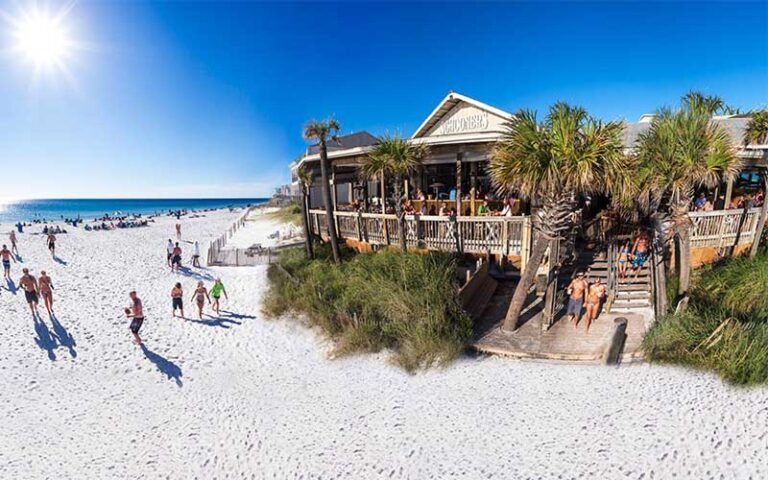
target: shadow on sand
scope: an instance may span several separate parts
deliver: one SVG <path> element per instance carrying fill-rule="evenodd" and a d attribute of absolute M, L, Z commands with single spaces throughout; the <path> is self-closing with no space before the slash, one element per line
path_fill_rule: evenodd
<path fill-rule="evenodd" d="M 15 254 L 15 257 L 17 262 L 24 263 L 22 256 L 18 254 Z"/>
<path fill-rule="evenodd" d="M 68 266 L 68 262 L 57 256 L 54 256 L 53 259 L 58 263 L 64 266 Z"/>
<path fill-rule="evenodd" d="M 178 273 L 197 280 L 204 281 L 214 281 L 215 279 L 210 273 L 203 271 L 197 271 L 193 270 L 185 266 L 179 267 Z"/>
<path fill-rule="evenodd" d="M 72 336 L 59 321 L 55 313 L 51 313 L 50 317 L 53 330 L 53 333 L 58 340 L 59 345 L 67 348 L 72 358 L 77 358 L 77 353 L 74 347 L 77 345 L 73 337 Z"/>
<path fill-rule="evenodd" d="M 5 288 L 14 295 L 16 295 L 17 289 L 17 287 L 12 279 L 8 278 L 7 280 L 6 278 L 6 286 Z"/>
<path fill-rule="evenodd" d="M 221 312 L 225 318 L 244 319 L 254 319 L 258 318 L 256 316 L 241 314 L 222 309 Z"/>
<path fill-rule="evenodd" d="M 57 346 L 57 344 L 54 337 L 46 325 L 39 316 L 33 314 L 34 328 L 36 333 L 35 342 L 41 349 L 47 351 L 48 357 L 52 362 L 56 360 L 55 350 Z"/>
<path fill-rule="evenodd" d="M 211 315 L 205 314 L 203 315 L 211 318 L 209 319 L 197 319 L 189 318 L 188 321 L 195 323 L 215 327 L 227 328 L 231 328 L 229 324 L 240 325 L 243 323 L 227 318 L 219 317 L 215 317 Z"/>
<path fill-rule="evenodd" d="M 153 352 L 146 347 L 146 345 L 142 344 L 141 348 L 147 359 L 154 363 L 160 372 L 166 375 L 169 380 L 174 380 L 177 386 L 182 387 L 181 376 L 182 378 L 182 372 L 179 366 L 158 354 Z"/>

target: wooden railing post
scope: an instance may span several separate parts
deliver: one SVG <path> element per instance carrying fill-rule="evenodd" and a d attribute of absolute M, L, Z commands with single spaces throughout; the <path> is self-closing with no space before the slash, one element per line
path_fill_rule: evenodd
<path fill-rule="evenodd" d="M 521 230 L 521 264 L 520 268 L 521 272 L 524 270 L 528 262 L 530 255 L 530 248 L 532 228 L 531 223 L 530 217 L 526 216 L 523 219 Z"/>

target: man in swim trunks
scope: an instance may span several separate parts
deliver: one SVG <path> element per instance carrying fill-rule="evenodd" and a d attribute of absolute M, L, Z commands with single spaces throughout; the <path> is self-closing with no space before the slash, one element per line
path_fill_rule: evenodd
<path fill-rule="evenodd" d="M 171 263 L 172 265 L 172 271 L 177 271 L 180 269 L 182 261 L 182 250 L 178 242 L 176 242 L 172 255 Z"/>
<path fill-rule="evenodd" d="M 567 288 L 569 295 L 567 310 L 567 315 L 569 316 L 569 320 L 575 320 L 575 327 L 577 327 L 580 319 L 582 307 L 585 299 L 585 294 L 588 288 L 588 284 L 584 278 L 584 272 L 578 272 L 576 276 L 572 281 Z"/>
<path fill-rule="evenodd" d="M 17 239 L 15 231 L 11 230 L 9 234 L 9 238 L 11 243 L 11 252 L 18 256 L 17 241 Z"/>
<path fill-rule="evenodd" d="M 10 266 L 11 268 L 10 260 L 13 259 L 14 263 L 17 263 L 16 258 L 12 255 L 11 251 L 7 249 L 6 245 L 2 245 L 2 249 L 0 251 L 0 258 L 2 261 L 4 272 L 4 277 L 6 280 L 10 279 Z"/>
<path fill-rule="evenodd" d="M 142 302 L 137 295 L 136 291 L 132 291 L 128 294 L 131 301 L 130 306 L 125 309 L 126 316 L 133 319 L 132 320 L 129 328 L 134 337 L 134 343 L 138 345 L 142 345 L 142 340 L 139 335 L 139 331 L 141 328 L 144 320 L 143 307 Z"/>
<path fill-rule="evenodd" d="M 173 256 L 174 245 L 171 239 L 168 239 L 168 242 L 166 246 L 167 256 L 167 265 L 172 268 L 172 265 L 171 260 Z"/>
<path fill-rule="evenodd" d="M 177 282 L 171 292 L 172 303 L 173 317 L 176 318 L 176 309 L 180 310 L 181 318 L 185 318 L 183 308 L 183 291 L 181 283 Z"/>
<path fill-rule="evenodd" d="M 47 242 L 48 248 L 50 251 L 53 257 L 55 257 L 55 246 L 56 238 L 54 234 L 53 233 L 49 233 L 47 237 Z M 52 232 L 52 229 L 48 231 Z"/>
<path fill-rule="evenodd" d="M 23 268 L 23 275 L 19 281 L 19 285 L 24 291 L 26 300 L 28 303 L 33 316 L 39 316 L 37 309 L 38 300 L 39 294 L 37 281 L 34 276 L 30 274 L 28 268 Z"/>
<path fill-rule="evenodd" d="M 40 295 L 44 301 L 45 306 L 50 316 L 53 312 L 52 308 L 53 300 L 52 294 L 53 286 L 50 278 L 45 271 L 41 271 L 38 281 Z"/>
<path fill-rule="evenodd" d="M 589 286 L 586 301 L 586 331 L 588 332 L 591 323 L 599 314 L 601 303 L 606 295 L 606 288 L 604 284 L 602 284 L 600 278 L 598 277 L 595 282 Z"/>
<path fill-rule="evenodd" d="M 225 288 L 220 278 L 216 278 L 215 282 L 210 292 L 213 298 L 213 308 L 217 316 L 219 315 L 220 303 L 220 299 L 222 292 L 226 300 L 228 300 L 228 296 Z"/>
<path fill-rule="evenodd" d="M 636 278 L 642 269 L 647 259 L 650 240 L 648 234 L 645 232 L 640 232 L 637 237 L 634 244 L 632 253 L 633 257 L 632 262 L 633 270 Z"/>

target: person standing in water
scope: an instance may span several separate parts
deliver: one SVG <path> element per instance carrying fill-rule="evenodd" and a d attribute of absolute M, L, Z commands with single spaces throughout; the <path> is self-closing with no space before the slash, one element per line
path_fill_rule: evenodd
<path fill-rule="evenodd" d="M 205 301 L 207 298 L 209 305 L 211 302 L 209 294 L 202 281 L 199 281 L 197 287 L 193 293 L 192 301 L 197 303 L 199 318 L 202 319 L 203 309 Z"/>
<path fill-rule="evenodd" d="M 15 231 L 11 230 L 9 234 L 9 238 L 11 243 L 11 249 L 12 253 L 18 256 L 19 255 L 17 245 L 17 239 Z"/>
<path fill-rule="evenodd" d="M 172 263 L 171 263 L 173 255 L 174 247 L 174 245 L 171 239 L 169 238 L 166 246 L 167 256 L 167 265 L 172 268 Z"/>
<path fill-rule="evenodd" d="M 17 263 L 16 258 L 12 254 L 10 250 L 8 250 L 6 245 L 2 245 L 2 249 L 0 251 L 0 258 L 2 261 L 4 272 L 4 277 L 6 280 L 10 279 L 10 269 L 11 267 L 10 260 L 13 259 L 14 263 Z"/>
<path fill-rule="evenodd" d="M 199 259 L 200 257 L 200 249 L 199 242 L 196 240 L 193 245 L 193 248 L 192 263 L 194 267 L 200 267 Z"/>
<path fill-rule="evenodd" d="M 220 299 L 222 292 L 226 300 L 228 300 L 228 296 L 225 288 L 220 278 L 216 278 L 215 282 L 210 292 L 213 299 L 213 308 L 217 316 L 219 315 L 220 305 Z"/>
<path fill-rule="evenodd" d="M 135 290 L 128 293 L 131 301 L 129 307 L 125 308 L 125 313 L 127 317 L 132 319 L 131 323 L 129 328 L 134 337 L 133 342 L 138 345 L 142 345 L 142 340 L 139 335 L 139 332 L 145 319 L 143 311 L 143 305 Z"/>
<path fill-rule="evenodd" d="M 55 246 L 56 238 L 54 234 L 53 233 L 49 233 L 47 237 L 47 242 L 48 248 L 51 253 L 52 257 L 55 257 Z"/>
<path fill-rule="evenodd" d="M 173 317 L 176 318 L 176 309 L 180 310 L 181 318 L 184 318 L 183 301 L 183 291 L 181 283 L 177 282 L 171 291 L 170 295 L 172 299 L 172 303 Z"/>
<path fill-rule="evenodd" d="M 45 271 L 41 271 L 39 279 L 38 278 L 39 291 L 49 315 L 50 317 L 53 312 L 53 295 L 52 291 L 54 287 L 53 287 L 51 279 Z"/>
<path fill-rule="evenodd" d="M 39 294 L 37 281 L 34 276 L 30 274 L 28 268 L 23 268 L 23 275 L 19 281 L 19 285 L 24 291 L 26 300 L 29 305 L 31 311 L 34 316 L 40 316 L 37 309 Z"/>

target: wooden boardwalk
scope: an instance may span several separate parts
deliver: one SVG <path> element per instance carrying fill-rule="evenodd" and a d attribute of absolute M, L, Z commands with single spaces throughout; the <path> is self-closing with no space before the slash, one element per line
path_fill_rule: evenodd
<path fill-rule="evenodd" d="M 641 344 L 643 337 L 653 318 L 652 308 L 637 309 L 627 313 L 603 313 L 592 324 L 588 333 L 585 329 L 583 319 L 578 328 L 563 318 L 559 319 L 549 330 L 543 332 L 541 326 L 540 302 L 535 303 L 524 312 L 522 318 L 525 323 L 514 332 L 506 333 L 499 329 L 508 308 L 514 285 L 506 283 L 499 285 L 496 293 L 487 306 L 480 322 L 476 325 L 475 334 L 471 347 L 480 352 L 498 354 L 522 358 L 540 358 L 575 361 L 599 361 L 609 338 L 613 331 L 614 319 L 624 316 L 628 321 L 625 344 L 622 360 L 627 361 L 642 358 Z"/>

